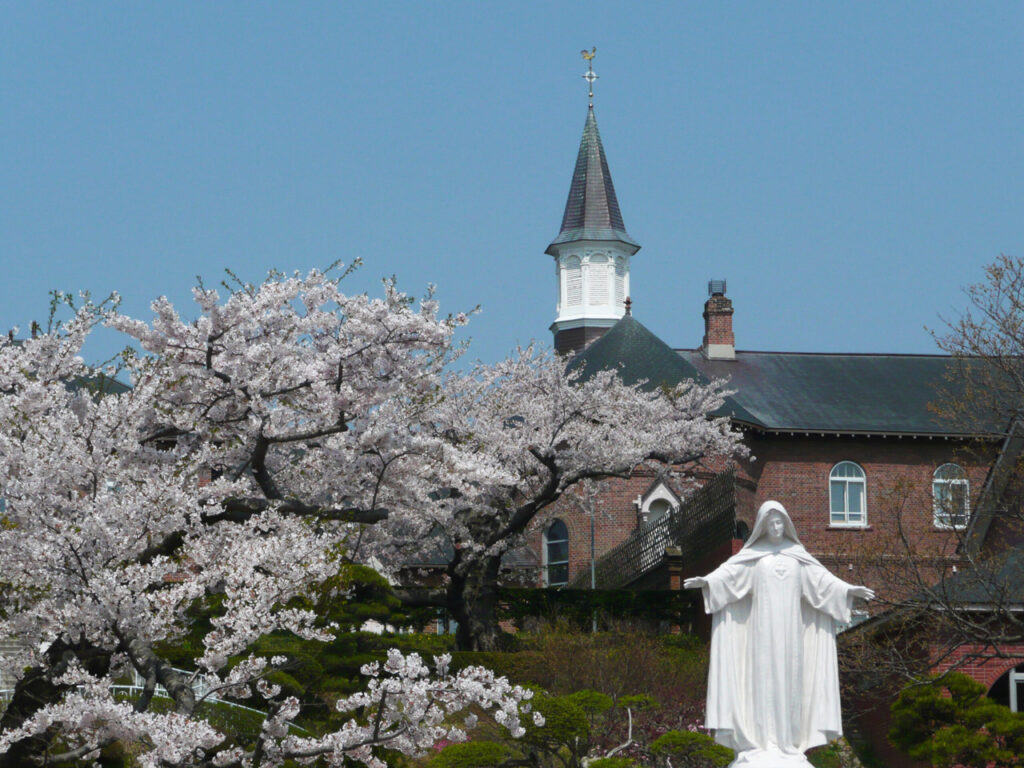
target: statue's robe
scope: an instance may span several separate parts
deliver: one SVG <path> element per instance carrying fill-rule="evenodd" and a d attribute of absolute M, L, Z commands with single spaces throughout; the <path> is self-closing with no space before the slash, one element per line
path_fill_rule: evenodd
<path fill-rule="evenodd" d="M 850 585 L 832 575 L 799 544 L 788 540 L 774 546 L 763 539 L 751 543 L 707 576 L 703 591 L 705 610 L 713 616 L 706 727 L 714 730 L 715 741 L 738 752 L 767 750 L 792 755 L 802 763 L 802 751 L 829 742 L 842 734 L 835 635 L 837 622 L 849 623 L 851 614 Z"/>

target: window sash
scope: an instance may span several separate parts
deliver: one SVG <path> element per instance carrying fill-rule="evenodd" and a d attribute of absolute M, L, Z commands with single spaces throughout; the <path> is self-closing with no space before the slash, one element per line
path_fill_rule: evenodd
<path fill-rule="evenodd" d="M 564 535 L 550 539 L 546 533 L 544 539 L 544 558 L 543 573 L 545 586 L 562 586 L 568 584 L 569 542 L 567 530 Z"/>
<path fill-rule="evenodd" d="M 866 526 L 866 481 L 862 478 L 855 478 L 847 476 L 830 478 L 830 524 L 836 526 L 862 527 Z"/>
<path fill-rule="evenodd" d="M 969 481 L 965 479 L 947 479 L 935 478 L 933 482 L 933 523 L 935 527 L 952 529 L 966 527 L 969 516 Z"/>

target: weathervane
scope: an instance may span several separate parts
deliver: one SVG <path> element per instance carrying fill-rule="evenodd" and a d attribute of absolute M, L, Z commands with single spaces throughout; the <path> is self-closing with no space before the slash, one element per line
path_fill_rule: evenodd
<path fill-rule="evenodd" d="M 583 58 L 588 64 L 588 72 L 581 76 L 588 82 L 589 92 L 589 106 L 593 108 L 593 83 L 599 77 L 593 72 L 592 61 L 596 54 L 596 45 L 589 52 L 585 49 L 581 50 L 581 54 Z"/>

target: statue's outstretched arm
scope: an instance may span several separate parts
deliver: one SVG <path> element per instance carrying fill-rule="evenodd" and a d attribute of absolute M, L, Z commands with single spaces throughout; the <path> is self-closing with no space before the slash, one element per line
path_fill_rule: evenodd
<path fill-rule="evenodd" d="M 875 592 L 871 589 L 865 586 L 852 586 L 848 591 L 848 596 L 865 600 L 871 600 L 875 599 Z"/>

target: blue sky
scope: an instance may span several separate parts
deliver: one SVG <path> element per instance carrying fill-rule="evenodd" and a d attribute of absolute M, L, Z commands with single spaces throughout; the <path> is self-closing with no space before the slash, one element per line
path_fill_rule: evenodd
<path fill-rule="evenodd" d="M 1008 3 L 603 3 L 7 3 L 0 11 L 0 327 L 44 318 L 49 289 L 122 293 L 126 311 L 148 317 L 148 301 L 165 293 L 187 314 L 195 274 L 215 283 L 226 267 L 256 282 L 271 268 L 302 271 L 359 256 L 366 264 L 350 281 L 350 291 L 376 290 L 381 276 L 394 274 L 412 294 L 435 282 L 444 310 L 484 309 L 470 325 L 471 355 L 490 361 L 535 338 L 549 344 L 556 297 L 553 265 L 543 249 L 557 233 L 586 112 L 581 48 L 597 45 L 596 112 L 626 226 L 643 247 L 632 263 L 634 315 L 674 347 L 699 345 L 707 279 L 727 277 L 739 349 L 927 353 L 935 346 L 926 330 L 963 307 L 962 285 L 982 279 L 981 267 L 1001 253 L 1024 256 L 1024 5 Z M 108 337 L 87 350 L 98 361 L 116 346 Z"/>

